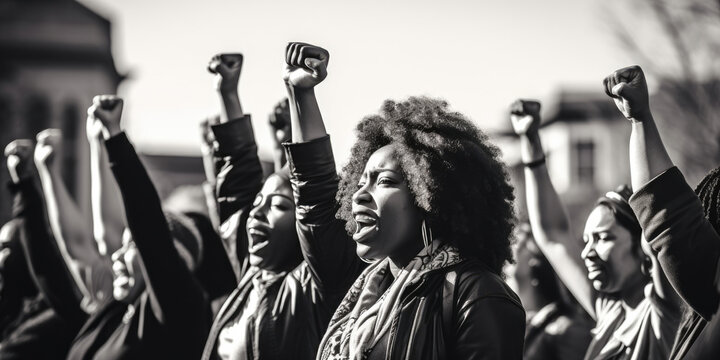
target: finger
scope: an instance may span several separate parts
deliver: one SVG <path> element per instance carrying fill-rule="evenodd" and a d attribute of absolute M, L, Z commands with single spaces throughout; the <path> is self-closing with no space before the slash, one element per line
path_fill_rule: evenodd
<path fill-rule="evenodd" d="M 612 98 L 612 97 L 616 97 L 615 96 L 612 92 L 612 81 L 610 76 L 603 78 L 603 89 L 606 95 Z"/>
<path fill-rule="evenodd" d="M 286 52 L 285 50 L 286 59 L 285 57 L 286 64 L 291 65 L 292 47 L 294 43 L 290 41 L 286 47 Z"/>
<path fill-rule="evenodd" d="M 324 62 L 318 59 L 311 58 L 307 58 L 305 61 L 305 66 L 313 71 L 313 75 L 315 78 L 324 79 L 327 74 L 327 70 Z"/>
<path fill-rule="evenodd" d="M 327 62 L 329 59 L 329 55 L 328 51 L 322 48 L 317 46 L 307 45 L 303 50 L 304 56 L 306 57 L 310 57 L 314 58 Z"/>
<path fill-rule="evenodd" d="M 90 106 L 87 111 L 87 114 L 89 118 L 94 119 L 96 118 L 96 113 L 98 109 L 99 105 L 99 100 L 98 103 L 92 103 L 94 104 Z"/>
<path fill-rule="evenodd" d="M 300 67 L 303 66 L 300 58 L 301 52 L 300 52 L 302 45 L 297 43 L 295 43 L 292 48 L 291 63 L 291 65 Z"/>
<path fill-rule="evenodd" d="M 222 54 L 220 55 L 222 63 L 229 68 L 234 68 L 241 67 L 243 62 L 243 55 L 239 53 L 231 53 L 227 54 Z"/>

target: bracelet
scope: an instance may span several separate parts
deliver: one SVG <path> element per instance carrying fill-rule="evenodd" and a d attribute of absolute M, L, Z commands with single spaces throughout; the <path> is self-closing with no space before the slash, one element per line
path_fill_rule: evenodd
<path fill-rule="evenodd" d="M 541 158 L 528 163 L 524 163 L 523 161 L 523 165 L 527 168 L 535 168 L 543 164 L 545 164 L 546 160 L 546 158 L 545 156 L 541 157 Z"/>

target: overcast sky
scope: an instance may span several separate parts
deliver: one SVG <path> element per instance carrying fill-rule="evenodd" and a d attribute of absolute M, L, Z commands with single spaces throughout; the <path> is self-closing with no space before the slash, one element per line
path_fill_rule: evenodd
<path fill-rule="evenodd" d="M 218 111 L 219 104 L 206 65 L 212 55 L 219 52 L 242 52 L 246 58 L 240 81 L 240 94 L 245 111 L 252 114 L 261 156 L 266 159 L 270 149 L 267 116 L 276 102 L 285 95 L 281 75 L 286 42 L 301 41 L 323 46 L 330 51 L 329 75 L 316 91 L 338 161 L 344 162 L 353 139 L 352 128 L 363 116 L 375 112 L 385 98 L 401 99 L 411 95 L 430 95 L 447 99 L 453 108 L 466 114 L 482 128 L 491 129 L 502 125 L 508 104 L 517 97 L 549 98 L 560 88 L 600 90 L 601 79 L 609 72 L 631 62 L 620 49 L 608 26 L 605 0 L 535 0 L 480 1 L 476 0 L 409 1 L 276 1 L 80 0 L 85 4 L 113 21 L 114 54 L 119 70 L 130 74 L 130 78 L 120 87 L 120 95 L 126 98 L 125 118 L 131 136 L 142 151 L 158 153 L 199 154 L 198 120 Z"/>

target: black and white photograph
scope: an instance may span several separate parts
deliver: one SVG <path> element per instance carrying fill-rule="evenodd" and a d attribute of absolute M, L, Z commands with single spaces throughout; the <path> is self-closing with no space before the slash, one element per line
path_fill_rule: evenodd
<path fill-rule="evenodd" d="M 393 0 L 389 1 L 275 0 L 0 0 L 0 347 L 0 360 L 296 360 L 720 360 L 720 1 L 714 0 Z"/>

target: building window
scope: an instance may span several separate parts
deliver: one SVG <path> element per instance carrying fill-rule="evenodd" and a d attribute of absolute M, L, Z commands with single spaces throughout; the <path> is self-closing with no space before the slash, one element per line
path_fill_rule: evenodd
<path fill-rule="evenodd" d="M 595 144 L 590 140 L 583 140 L 575 143 L 576 163 L 576 174 L 578 182 L 582 184 L 594 184 L 595 170 Z"/>

